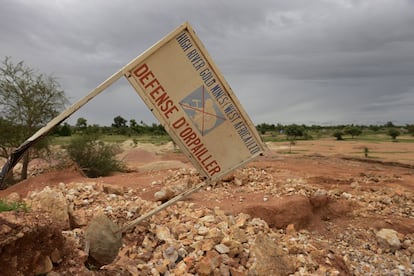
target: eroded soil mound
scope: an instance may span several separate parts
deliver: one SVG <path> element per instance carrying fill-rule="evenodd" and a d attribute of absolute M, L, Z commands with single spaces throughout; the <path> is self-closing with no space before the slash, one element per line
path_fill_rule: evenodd
<path fill-rule="evenodd" d="M 61 227 L 55 225 L 48 215 L 44 213 L 32 212 L 27 213 L 14 211 L 0 213 L 0 259 L 1 275 L 39 275 L 47 273 L 51 271 L 63 271 L 75 273 L 82 273 L 86 271 L 83 264 L 85 260 L 85 255 L 75 247 L 73 241 L 63 236 Z"/>

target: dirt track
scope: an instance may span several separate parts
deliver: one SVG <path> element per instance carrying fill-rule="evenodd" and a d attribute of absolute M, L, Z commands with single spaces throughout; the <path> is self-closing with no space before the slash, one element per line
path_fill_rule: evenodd
<path fill-rule="evenodd" d="M 320 267 L 311 269 L 295 259 L 291 273 L 307 276 L 310 270 L 318 274 L 327 271 L 331 273 L 364 275 L 382 272 L 408 274 L 414 272 L 414 144 L 406 143 L 371 143 L 345 142 L 329 140 L 300 142 L 292 148 L 292 153 L 288 153 L 288 144 L 269 144 L 269 152 L 248 165 L 246 169 L 239 169 L 212 188 L 208 188 L 191 196 L 186 202 L 197 208 L 213 210 L 219 208 L 227 215 L 238 216 L 241 212 L 263 219 L 273 231 L 279 231 L 282 235 L 293 234 L 298 239 L 302 235 L 322 253 L 313 256 L 313 261 Z M 71 170 L 52 172 L 31 178 L 4 191 L 0 191 L 0 198 L 17 191 L 21 197 L 26 197 L 30 191 L 39 190 L 46 186 L 57 187 L 61 183 L 89 183 L 114 185 L 129 190 L 133 190 L 135 195 L 145 200 L 154 201 L 154 193 L 166 186 L 176 186 L 183 182 L 188 182 L 191 166 L 182 154 L 174 153 L 168 146 L 158 149 L 142 145 L 135 148 L 127 147 L 120 157 L 130 166 L 131 172 L 93 180 L 82 177 L 78 172 Z M 399 250 L 383 248 L 375 233 L 382 229 L 394 229 L 402 245 Z M 290 256 L 312 256 L 311 251 L 307 251 L 303 248 L 297 252 L 286 244 Z M 188 274 L 201 269 L 199 264 L 192 269 L 188 267 Z M 369 147 L 369 157 L 365 158 L 363 154 L 364 147 Z M 244 265 L 245 269 L 249 269 L 249 265 Z"/>

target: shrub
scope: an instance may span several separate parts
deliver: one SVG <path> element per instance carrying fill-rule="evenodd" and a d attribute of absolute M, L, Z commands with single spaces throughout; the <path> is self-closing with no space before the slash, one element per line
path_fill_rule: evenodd
<path fill-rule="evenodd" d="M 362 134 L 362 129 L 356 126 L 348 126 L 346 127 L 345 127 L 343 131 L 344 131 L 344 133 L 352 136 L 352 138 L 355 138 L 353 137 L 358 136 Z"/>
<path fill-rule="evenodd" d="M 368 147 L 364 147 L 364 154 L 365 158 L 368 158 L 369 152 L 369 151 Z"/>
<path fill-rule="evenodd" d="M 29 211 L 29 207 L 27 206 L 25 202 L 8 202 L 1 199 L 0 200 L 0 212 L 13 211 L 23 211 L 25 212 Z"/>
<path fill-rule="evenodd" d="M 305 131 L 303 127 L 295 124 L 290 125 L 286 126 L 285 131 L 288 138 L 290 137 L 296 140 L 297 137 L 300 137 L 304 135 Z"/>
<path fill-rule="evenodd" d="M 414 135 L 414 124 L 410 124 L 412 125 L 408 125 L 406 126 L 408 133 L 410 133 L 413 137 Z"/>
<path fill-rule="evenodd" d="M 343 140 L 343 137 L 342 136 L 344 135 L 342 131 L 336 131 L 333 133 L 333 137 L 334 137 L 338 140 Z"/>
<path fill-rule="evenodd" d="M 80 166 L 83 172 L 89 177 L 94 178 L 102 176 L 107 176 L 116 171 L 122 171 L 124 168 L 124 164 L 115 158 L 116 149 L 115 146 L 99 141 L 97 135 L 84 135 L 80 136 L 74 137 L 66 148 L 68 152 L 69 157 Z"/>
<path fill-rule="evenodd" d="M 70 136 L 72 135 L 72 131 L 70 125 L 66 123 L 64 124 L 62 125 L 64 126 L 59 127 L 58 130 L 58 135 L 61 136 Z"/>
<path fill-rule="evenodd" d="M 398 136 L 400 136 L 401 132 L 400 134 L 400 131 L 394 128 L 390 128 L 390 130 L 389 128 L 387 134 L 395 141 Z"/>

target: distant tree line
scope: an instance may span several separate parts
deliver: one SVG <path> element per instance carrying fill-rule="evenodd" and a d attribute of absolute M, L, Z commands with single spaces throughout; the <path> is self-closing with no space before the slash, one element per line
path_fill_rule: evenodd
<path fill-rule="evenodd" d="M 56 136 L 70 136 L 73 134 L 89 134 L 112 135 L 123 135 L 127 136 L 146 135 L 151 135 L 158 136 L 167 135 L 165 128 L 160 124 L 153 123 L 149 125 L 141 121 L 139 123 L 134 119 L 127 120 L 121 116 L 117 115 L 119 116 L 114 117 L 111 126 L 101 126 L 97 124 L 88 124 L 87 119 L 82 117 L 78 118 L 75 125 L 71 125 L 67 123 L 65 123 L 57 127 L 56 128 L 53 134 Z"/>
<path fill-rule="evenodd" d="M 399 126 L 395 125 L 391 122 L 387 122 L 386 124 L 380 125 L 355 125 L 357 124 L 342 125 L 322 126 L 318 125 L 292 124 L 284 125 L 279 123 L 277 124 L 262 123 L 257 125 L 256 127 L 260 134 L 264 136 L 271 136 L 284 134 L 288 140 L 294 140 L 299 139 L 308 140 L 313 138 L 313 135 L 325 136 L 329 133 L 338 140 L 343 140 L 345 136 L 350 136 L 352 139 L 364 133 L 385 134 L 389 136 L 394 140 L 402 134 L 408 134 L 414 136 L 414 124 L 408 124 Z"/>
<path fill-rule="evenodd" d="M 391 121 L 385 124 L 381 125 L 357 125 L 353 124 L 347 125 L 338 125 L 326 126 L 316 125 L 294 124 L 275 124 L 263 123 L 256 125 L 256 128 L 262 136 L 269 136 L 284 135 L 289 140 L 308 140 L 322 136 L 330 136 L 334 137 L 338 140 L 342 140 L 346 135 L 352 139 L 364 133 L 383 134 L 388 135 L 394 139 L 402 134 L 414 135 L 414 124 L 407 124 L 403 126 L 394 125 Z M 119 115 L 113 118 L 113 123 L 109 126 L 101 126 L 97 124 L 88 124 L 87 119 L 82 117 L 78 118 L 75 125 L 71 125 L 65 123 L 57 127 L 54 133 L 57 136 L 70 136 L 73 134 L 91 134 L 114 135 L 136 136 L 141 135 L 152 135 L 157 136 L 168 135 L 163 125 L 154 123 L 148 124 L 142 121 L 138 122 L 134 119 L 128 120 Z M 0 128 L 2 127 L 0 120 Z"/>

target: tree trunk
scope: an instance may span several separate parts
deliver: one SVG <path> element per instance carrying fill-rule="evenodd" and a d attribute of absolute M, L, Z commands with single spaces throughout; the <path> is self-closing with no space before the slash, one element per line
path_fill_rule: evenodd
<path fill-rule="evenodd" d="M 21 176 L 21 180 L 23 180 L 27 179 L 27 175 L 29 159 L 29 154 L 30 150 L 27 150 L 22 159 L 22 165 Z"/>

